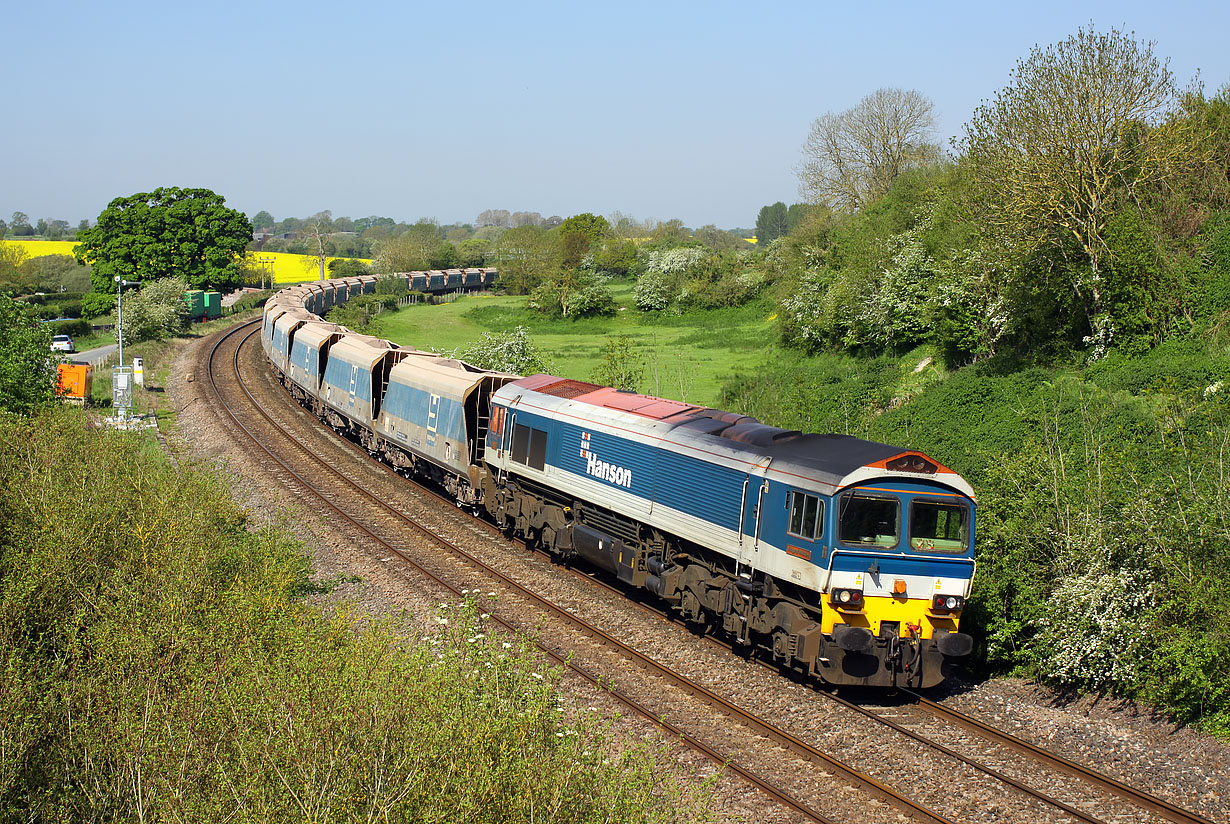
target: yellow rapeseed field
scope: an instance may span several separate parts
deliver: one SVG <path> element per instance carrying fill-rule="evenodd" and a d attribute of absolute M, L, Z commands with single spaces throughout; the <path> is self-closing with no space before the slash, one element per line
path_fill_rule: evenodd
<path fill-rule="evenodd" d="M 245 255 L 249 266 L 253 271 L 259 271 L 260 266 L 259 259 L 273 259 L 272 266 L 274 282 L 280 284 L 319 280 L 319 266 L 316 257 L 304 255 L 275 252 L 254 253 L 250 252 Z M 326 258 L 326 278 L 328 275 L 328 262 L 338 258 Z M 370 260 L 362 259 L 362 263 L 371 264 Z"/>
<path fill-rule="evenodd" d="M 253 271 L 259 271 L 261 259 L 272 259 L 272 271 L 274 283 L 281 284 L 317 280 L 319 276 L 319 267 L 315 257 L 304 255 L 275 252 L 247 253 L 244 257 Z M 72 249 L 76 245 L 75 241 L 22 240 L 7 239 L 0 242 L 22 248 L 29 258 L 51 255 L 72 255 Z M 326 258 L 326 277 L 328 274 L 328 262 L 337 258 Z M 363 263 L 372 263 L 364 258 Z"/>
<path fill-rule="evenodd" d="M 76 245 L 75 241 L 20 240 L 13 239 L 5 239 L 3 243 L 22 248 L 29 258 L 52 255 L 72 255 L 72 249 Z"/>

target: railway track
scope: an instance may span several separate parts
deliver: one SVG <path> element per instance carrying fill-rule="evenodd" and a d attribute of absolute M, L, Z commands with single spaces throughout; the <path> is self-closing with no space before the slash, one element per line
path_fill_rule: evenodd
<path fill-rule="evenodd" d="M 407 530 L 417 535 L 417 541 L 439 546 L 490 579 L 508 592 L 603 647 L 652 677 L 753 732 L 756 736 L 823 771 L 840 775 L 847 784 L 870 794 L 915 820 L 942 822 L 948 818 L 777 725 L 764 720 L 690 678 L 636 650 L 610 634 L 544 598 L 489 565 L 432 526 L 425 526 L 400 509 L 389 505 L 389 495 L 371 492 L 334 469 L 323 473 L 312 448 L 288 431 L 293 422 L 276 420 L 243 381 L 240 364 L 242 327 L 220 337 L 210 351 L 208 372 L 217 402 L 239 431 L 271 459 L 282 482 L 314 496 L 347 526 L 352 538 L 397 557 L 456 597 L 466 588 L 452 574 L 428 567 L 408 545 Z M 740 776 L 797 814 L 819 821 L 829 821 L 831 811 L 816 808 L 824 805 L 811 802 L 742 764 L 734 749 L 722 750 L 665 718 L 660 710 L 646 705 L 643 699 L 617 687 L 607 690 L 621 703 L 712 760 Z M 1026 785 L 990 767 L 863 708 L 847 703 L 846 708 L 888 726 L 949 758 L 958 760 L 1053 808 L 1068 819 L 1096 824 L 1123 819 L 1102 819 Z M 1081 777 L 1106 790 L 1167 821 L 1209 824 L 1206 820 L 1100 775 L 1097 781 Z M 544 640 L 538 643 L 545 655 L 591 684 L 598 685 L 608 677 L 583 666 L 555 645 Z M 484 605 L 497 623 L 509 630 L 524 632 L 525 623 L 503 617 L 493 606 Z M 367 460 L 357 446 L 345 444 L 351 454 L 358 453 L 377 472 L 392 476 L 393 472 Z M 981 735 L 1003 734 L 990 728 L 979 733 L 978 722 L 969 718 L 961 727 Z M 949 711 L 939 705 L 919 703 L 936 717 Z M 1052 761 L 1051 768 L 1076 776 L 1079 764 L 1062 767 Z M 310 418 L 283 395 L 287 407 L 300 418 Z M 276 452 L 265 444 L 271 440 L 285 445 Z M 478 520 L 489 537 L 495 528 Z M 653 615 L 664 617 L 658 610 L 642 606 Z M 818 694 L 837 701 L 836 697 L 822 691 Z M 280 454 L 286 449 L 298 458 Z M 1014 751 L 1029 753 L 1028 746 Z M 228 359 L 231 367 L 219 366 Z"/>

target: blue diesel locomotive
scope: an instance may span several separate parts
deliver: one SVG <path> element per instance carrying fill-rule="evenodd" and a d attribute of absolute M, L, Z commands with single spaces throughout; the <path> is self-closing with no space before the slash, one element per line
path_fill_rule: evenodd
<path fill-rule="evenodd" d="M 322 298 L 311 287 L 293 287 L 277 294 L 266 306 L 262 342 L 271 365 L 293 396 L 327 423 L 406 475 L 433 480 L 460 504 L 482 512 L 504 530 L 564 559 L 581 558 L 630 585 L 654 594 L 685 619 L 721 632 L 737 644 L 762 649 L 780 663 L 832 684 L 927 687 L 939 683 L 972 648 L 972 638 L 958 629 L 974 573 L 974 493 L 962 477 L 917 451 L 836 435 L 805 434 L 767 426 L 750 417 L 547 375 L 509 376 L 354 333 L 312 317 Z M 336 281 L 332 301 L 367 285 Z"/>

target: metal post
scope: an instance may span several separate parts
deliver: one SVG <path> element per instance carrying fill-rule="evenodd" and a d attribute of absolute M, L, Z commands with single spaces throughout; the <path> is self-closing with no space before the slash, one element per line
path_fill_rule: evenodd
<path fill-rule="evenodd" d="M 264 291 L 264 279 L 266 266 L 268 269 L 270 288 L 273 286 L 273 278 L 272 269 L 275 259 L 271 257 L 263 257 L 258 259 L 258 261 L 261 265 L 262 273 L 262 278 L 261 287 Z"/>
<path fill-rule="evenodd" d="M 116 323 L 119 352 L 119 365 L 124 366 L 122 331 L 122 292 L 123 282 L 120 275 L 116 275 L 114 279 L 117 283 L 117 325 Z"/>

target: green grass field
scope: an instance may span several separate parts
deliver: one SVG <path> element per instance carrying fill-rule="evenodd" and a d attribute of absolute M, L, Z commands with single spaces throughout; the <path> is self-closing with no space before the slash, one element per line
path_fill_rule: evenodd
<path fill-rule="evenodd" d="M 633 304 L 631 284 L 616 284 L 612 290 L 621 309 L 614 317 L 573 320 L 547 319 L 525 308 L 525 297 L 475 296 L 436 306 L 419 304 L 380 317 L 382 335 L 395 342 L 427 350 L 465 349 L 485 332 L 509 331 L 519 325 L 526 327 L 534 344 L 545 353 L 555 374 L 573 379 L 592 380 L 608 336 L 624 334 L 632 338 L 645 361 L 641 392 L 706 405 L 716 405 L 722 384 L 735 372 L 753 370 L 762 364 L 775 338 L 772 305 L 758 302 L 739 309 L 689 313 L 685 316 L 663 316 L 638 312 Z"/>

